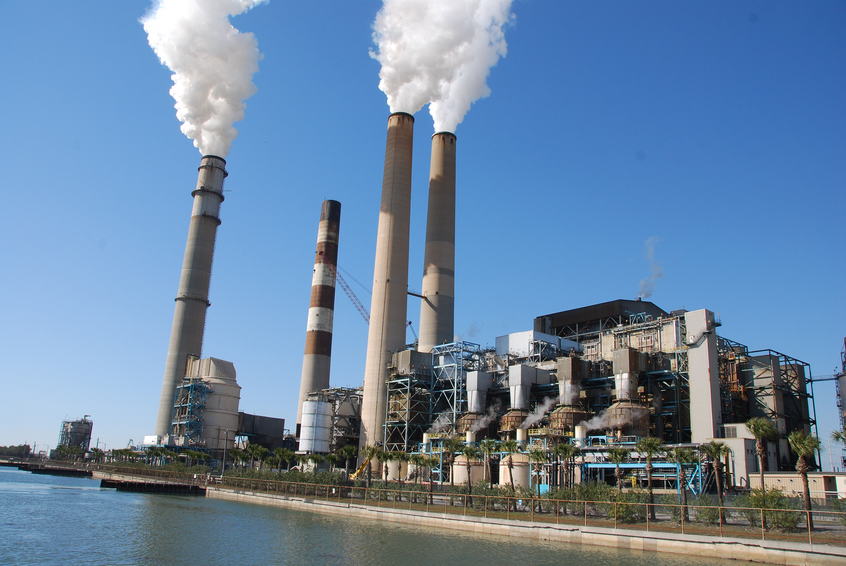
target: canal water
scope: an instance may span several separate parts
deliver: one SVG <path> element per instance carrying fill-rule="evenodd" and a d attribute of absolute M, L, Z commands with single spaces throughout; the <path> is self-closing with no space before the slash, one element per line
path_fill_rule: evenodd
<path fill-rule="evenodd" d="M 363 523 L 359 520 L 325 516 L 313 513 L 193 497 L 128 493 L 99 488 L 98 480 L 38 475 L 0 466 L 0 564 L 9 565 L 266 565 L 359 565 L 439 566 L 450 564 L 493 566 L 503 564 L 536 565 L 569 564 L 624 566 L 738 565 L 732 562 L 701 558 L 527 541 L 514 538 L 480 536 L 402 526 Z"/>

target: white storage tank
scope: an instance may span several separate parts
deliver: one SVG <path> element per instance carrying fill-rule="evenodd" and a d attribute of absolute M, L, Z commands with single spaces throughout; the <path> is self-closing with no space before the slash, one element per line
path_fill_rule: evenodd
<path fill-rule="evenodd" d="M 514 488 L 520 487 L 529 488 L 529 466 L 528 455 L 520 453 L 504 454 L 500 461 L 499 482 L 500 486 L 510 487 L 511 483 L 509 475 L 509 470 L 508 463 L 510 457 L 512 460 L 512 465 L 514 480 Z"/>
<path fill-rule="evenodd" d="M 467 484 L 467 461 L 464 455 L 456 456 L 456 461 L 452 464 L 452 472 L 455 485 Z M 485 463 L 477 460 L 471 460 L 470 465 L 470 477 L 473 485 L 486 480 L 486 470 Z"/>
<path fill-rule="evenodd" d="M 331 404 L 326 401 L 307 400 L 303 402 L 302 417 L 299 445 L 299 451 L 309 453 L 329 453 L 330 449 L 332 418 L 332 411 Z"/>

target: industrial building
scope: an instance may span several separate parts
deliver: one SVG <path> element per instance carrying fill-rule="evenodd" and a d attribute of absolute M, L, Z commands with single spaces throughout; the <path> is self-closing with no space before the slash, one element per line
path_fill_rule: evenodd
<path fill-rule="evenodd" d="M 743 423 L 753 416 L 767 417 L 775 422 L 780 438 L 768 444 L 770 470 L 791 470 L 796 460 L 785 438 L 794 429 L 811 433 L 815 423 L 809 364 L 774 350 L 755 350 L 718 334 L 720 323 L 709 309 L 666 311 L 650 301 L 621 299 L 534 317 L 531 328 L 495 338 L 494 348 L 454 339 L 456 135 L 441 131 L 432 136 L 422 293 L 408 292 L 409 233 L 413 116 L 394 112 L 388 121 L 370 312 L 357 305 L 369 323 L 363 386 L 357 389 L 330 387 L 331 350 L 336 282 L 344 283 L 337 272 L 341 205 L 336 201 L 324 201 L 319 219 L 296 421 L 296 437 L 301 453 L 328 453 L 347 445 L 378 446 L 389 452 L 419 452 L 441 456 L 436 477 L 467 482 L 466 462 L 459 461 L 451 471 L 444 461 L 443 438 L 462 435 L 469 444 L 488 438 L 517 440 L 520 451 L 499 459 L 500 469 L 494 474 L 501 483 L 552 484 L 560 481 L 561 468 L 550 464 L 531 471 L 526 452 L 531 446 L 548 449 L 565 442 L 581 447 L 580 459 L 568 467 L 574 479 L 606 479 L 612 471 L 607 458 L 610 447 L 633 448 L 640 437 L 655 436 L 668 445 L 694 447 L 717 438 L 731 447 L 733 457 L 726 462 L 733 484 L 747 487 L 749 475 L 757 471 L 754 440 Z M 281 444 L 285 421 L 239 412 L 240 391 L 233 363 L 201 355 L 213 251 L 226 171 L 223 159 L 206 155 L 201 161 L 176 304 L 155 436 L 144 438 L 146 443 L 220 451 L 244 435 L 269 447 Z M 421 299 L 419 341 L 405 344 L 409 293 Z M 665 482 L 679 476 L 677 465 L 658 461 Z M 704 482 L 698 463 L 686 475 L 701 488 Z M 634 482 L 642 471 L 642 464 L 625 464 Z M 399 478 L 410 472 L 397 463 L 391 472 Z M 470 480 L 483 472 L 478 464 L 470 464 Z"/>
<path fill-rule="evenodd" d="M 65 447 L 77 449 L 81 455 L 85 453 L 89 450 L 94 421 L 90 419 L 89 415 L 85 415 L 82 419 L 74 420 L 67 420 L 62 422 L 59 438 L 57 445 L 57 450 L 61 447 Z"/>
<path fill-rule="evenodd" d="M 582 450 L 575 475 L 587 479 L 604 479 L 609 472 L 608 449 L 617 445 L 632 449 L 640 437 L 655 436 L 668 445 L 694 447 L 717 438 L 731 447 L 732 457 L 726 464 L 733 483 L 746 487 L 749 475 L 757 471 L 754 439 L 743 423 L 753 416 L 772 418 L 780 438 L 768 444 L 771 471 L 792 469 L 796 459 L 787 442 L 787 434 L 795 429 L 811 433 L 815 423 L 809 364 L 774 350 L 755 350 L 717 334 L 720 323 L 709 309 L 667 311 L 648 301 L 622 299 L 534 317 L 531 329 L 497 337 L 493 348 L 454 339 L 455 220 L 456 136 L 444 131 L 432 136 L 422 289 L 420 296 L 408 290 L 409 223 L 414 117 L 396 112 L 388 118 L 381 203 L 379 209 L 368 339 L 361 402 L 359 446 L 379 446 L 390 452 L 421 452 L 443 456 L 442 438 L 463 435 L 468 443 L 487 438 L 518 440 L 522 449 L 507 459 L 510 465 L 498 474 L 500 482 L 510 482 L 513 470 L 515 483 L 556 482 L 546 467 L 531 481 L 526 450 L 531 446 L 549 448 L 564 442 L 578 444 Z M 350 415 L 333 412 L 328 389 L 308 391 L 311 378 L 304 373 L 301 382 L 302 423 L 300 449 L 308 453 L 334 450 L 339 418 L 348 424 Z M 421 298 L 419 341 L 405 345 L 408 294 Z M 679 471 L 673 463 L 657 462 L 669 479 Z M 697 466 L 686 475 L 701 486 L 703 473 Z M 454 471 L 453 480 L 467 481 L 464 463 Z M 453 472 L 441 464 L 435 473 L 442 481 Z M 635 475 L 643 464 L 626 464 Z"/>

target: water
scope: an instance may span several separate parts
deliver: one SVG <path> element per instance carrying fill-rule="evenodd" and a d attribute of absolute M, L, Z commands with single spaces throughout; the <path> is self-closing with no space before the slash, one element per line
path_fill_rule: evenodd
<path fill-rule="evenodd" d="M 404 566 L 453 564 L 490 566 L 511 563 L 537 565 L 566 563 L 617 566 L 727 566 L 728 562 L 683 556 L 625 551 L 427 530 L 325 516 L 319 514 L 194 497 L 126 493 L 100 488 L 97 480 L 31 474 L 11 468 L 0 468 L 0 564 L 33 565 L 216 565 L 267 564 L 290 565 L 360 565 L 400 564 Z"/>

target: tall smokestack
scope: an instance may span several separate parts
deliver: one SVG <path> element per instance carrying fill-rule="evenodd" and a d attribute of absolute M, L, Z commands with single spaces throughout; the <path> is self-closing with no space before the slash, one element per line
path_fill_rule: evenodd
<path fill-rule="evenodd" d="M 418 351 L 430 353 L 434 346 L 453 341 L 454 331 L 454 278 L 455 256 L 455 180 L 456 158 L 456 136 L 448 131 L 432 135 L 427 223 L 422 288 L 423 299 L 421 303 L 419 340 Z"/>
<path fill-rule="evenodd" d="M 305 348 L 301 376 L 301 382 L 296 424 L 296 438 L 300 437 L 303 403 L 309 393 L 329 387 L 336 275 L 341 205 L 338 201 L 326 200 L 322 204 L 318 233 L 306 334 Z"/>
<path fill-rule="evenodd" d="M 194 201 L 176 301 L 155 432 L 159 437 L 169 434 L 176 388 L 185 375 L 188 355 L 201 356 L 206 311 L 209 305 L 208 298 L 214 247 L 217 228 L 220 224 L 219 213 L 220 205 L 224 199 L 223 184 L 227 174 L 224 159 L 213 155 L 207 155 L 201 158 L 196 188 L 192 193 Z"/>
<path fill-rule="evenodd" d="M 378 225 L 368 340 L 365 368 L 360 443 L 361 447 L 382 442 L 384 438 L 385 398 L 385 385 L 386 369 L 392 352 L 399 350 L 405 342 L 407 303 L 409 234 L 413 130 L 414 118 L 410 114 L 399 112 L 389 115 L 381 201 Z"/>

